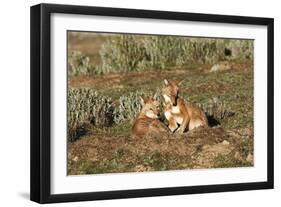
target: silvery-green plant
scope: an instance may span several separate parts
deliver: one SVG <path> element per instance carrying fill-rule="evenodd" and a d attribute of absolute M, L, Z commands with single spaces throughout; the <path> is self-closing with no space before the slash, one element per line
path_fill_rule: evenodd
<path fill-rule="evenodd" d="M 118 102 L 118 106 L 115 108 L 114 113 L 114 122 L 118 124 L 123 122 L 127 120 L 132 121 L 135 116 L 136 118 L 137 113 L 139 113 L 141 109 L 140 98 L 141 94 L 142 95 L 144 94 L 140 92 L 135 92 L 137 93 L 130 93 L 127 95 L 123 95 L 119 98 Z"/>
<path fill-rule="evenodd" d="M 221 120 L 229 116 L 233 115 L 233 113 L 227 106 L 224 101 L 217 97 L 213 97 L 213 98 L 208 100 L 208 101 L 204 103 L 198 104 L 203 110 L 206 114 L 206 115 L 214 118 L 218 120 Z"/>
<path fill-rule="evenodd" d="M 253 59 L 254 46 L 254 42 L 250 40 L 230 40 L 227 45 L 225 46 L 231 50 L 232 54 L 230 58 L 233 59 Z"/>
<path fill-rule="evenodd" d="M 69 76 L 88 75 L 96 74 L 98 72 L 90 63 L 90 58 L 84 54 L 78 51 L 70 51 L 68 55 L 68 74 Z"/>
<path fill-rule="evenodd" d="M 132 92 L 127 95 L 123 95 L 119 98 L 118 103 L 118 107 L 117 105 L 114 111 L 114 122 L 117 124 L 127 121 L 132 122 L 139 112 L 140 112 L 141 108 L 140 98 L 141 96 L 146 97 L 150 97 L 155 96 L 158 101 L 160 101 L 161 97 L 161 93 L 159 89 L 157 89 L 155 94 L 150 93 L 138 92 Z"/>
<path fill-rule="evenodd" d="M 100 69 L 105 73 L 111 72 L 126 71 L 130 71 L 138 69 L 138 64 L 142 64 L 142 63 L 146 58 L 145 49 L 142 44 L 141 39 L 136 35 L 118 35 L 113 38 L 109 39 L 106 43 L 103 44 L 100 51 L 100 55 L 102 62 Z"/>
<path fill-rule="evenodd" d="M 78 89 L 70 88 L 68 91 L 68 137 L 71 139 L 76 136 L 77 129 L 78 129 L 90 124 L 96 126 L 111 126 L 113 123 L 113 113 L 114 107 L 111 99 L 98 94 L 94 89 L 82 88 L 84 89 Z"/>
<path fill-rule="evenodd" d="M 208 38 L 192 38 L 173 36 L 152 36 L 130 35 L 119 35 L 114 37 L 113 37 L 103 45 L 100 53 L 102 65 L 99 68 L 105 73 L 112 72 L 142 70 L 150 69 L 154 68 L 159 69 L 163 69 L 177 67 L 183 67 L 192 64 L 213 64 L 223 60 L 230 60 L 252 58 L 253 56 L 253 41 L 249 40 L 212 39 Z M 230 51 L 230 54 L 226 54 L 226 50 Z"/>
<path fill-rule="evenodd" d="M 173 67 L 177 65 L 177 60 L 181 57 L 183 56 L 183 45 L 189 40 L 178 37 L 170 36 L 148 36 L 144 39 L 143 43 L 146 50 L 146 52 L 149 58 L 148 59 L 152 68 L 158 68 L 165 69 L 163 68 Z"/>

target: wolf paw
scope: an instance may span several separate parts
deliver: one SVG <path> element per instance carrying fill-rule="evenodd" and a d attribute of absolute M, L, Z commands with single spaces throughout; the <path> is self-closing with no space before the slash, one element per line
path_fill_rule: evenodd
<path fill-rule="evenodd" d="M 175 132 L 178 134 L 184 134 L 184 129 L 180 128 Z"/>

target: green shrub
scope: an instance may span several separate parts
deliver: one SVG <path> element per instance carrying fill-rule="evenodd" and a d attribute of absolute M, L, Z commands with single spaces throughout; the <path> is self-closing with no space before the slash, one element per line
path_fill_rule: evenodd
<path fill-rule="evenodd" d="M 253 41 L 249 40 L 212 39 L 208 38 L 193 38 L 173 36 L 156 36 L 126 35 L 118 35 L 105 42 L 100 52 L 102 64 L 99 68 L 103 73 L 114 72 L 153 69 L 151 68 L 160 69 L 165 69 L 175 67 L 182 67 L 194 64 L 213 64 L 223 60 L 244 59 L 253 57 Z"/>
<path fill-rule="evenodd" d="M 139 66 L 146 58 L 145 49 L 138 36 L 126 35 L 118 35 L 106 42 L 102 47 L 100 51 L 100 55 L 102 62 L 100 69 L 103 73 L 123 71 L 129 71 L 136 70 Z"/>
<path fill-rule="evenodd" d="M 207 100 L 201 103 L 197 103 L 197 104 L 205 113 L 208 119 L 208 123 L 210 127 L 215 127 L 221 125 L 221 121 L 222 123 L 224 119 L 234 116 L 235 114 L 225 102 L 218 97 L 214 97 L 212 98 Z"/>
<path fill-rule="evenodd" d="M 225 41 L 224 40 L 199 38 L 190 38 L 190 40 L 188 41 L 183 45 L 184 55 L 182 58 L 189 62 L 193 64 L 212 64 L 222 60 L 226 59 L 224 52 Z"/>
<path fill-rule="evenodd" d="M 254 49 L 254 42 L 251 40 L 229 40 L 228 44 L 226 45 L 228 49 L 230 49 L 232 53 L 231 55 L 231 59 L 253 59 Z"/>
<path fill-rule="evenodd" d="M 71 141 L 77 137 L 79 129 L 83 128 L 88 125 L 98 126 L 111 126 L 113 123 L 113 111 L 114 109 L 112 101 L 110 98 L 99 95 L 95 90 L 86 88 L 80 89 L 76 89 L 70 88 L 68 91 L 68 133 L 69 141 Z"/>
<path fill-rule="evenodd" d="M 131 120 L 132 121 L 135 116 L 136 118 L 137 113 L 141 110 L 140 98 L 139 97 L 144 94 L 143 93 L 138 92 L 134 93 L 131 93 L 126 96 L 124 95 L 119 98 L 118 103 L 118 107 L 117 105 L 114 111 L 114 122 L 118 124 L 122 122 L 127 120 Z"/>
<path fill-rule="evenodd" d="M 140 97 L 142 96 L 147 97 L 151 97 L 155 96 L 158 101 L 160 101 L 161 97 L 161 94 L 159 89 L 157 89 L 155 94 L 150 93 L 146 93 L 139 91 L 140 92 L 129 93 L 128 95 L 124 95 L 119 98 L 118 103 L 114 111 L 114 123 L 118 124 L 123 122 L 126 121 L 132 122 L 137 115 L 140 111 L 141 110 Z"/>
<path fill-rule="evenodd" d="M 164 69 L 176 67 L 184 67 L 195 64 L 214 64 L 221 60 L 252 59 L 253 57 L 253 40 L 222 39 L 196 38 L 174 36 L 132 35 L 114 35 L 109 38 L 102 46 L 99 52 L 101 60 L 101 64 L 94 66 L 90 65 L 90 60 L 88 56 L 76 51 L 69 52 L 68 59 L 68 72 L 69 76 L 104 74 L 111 72 L 119 72 L 136 71 L 152 69 Z"/>
<path fill-rule="evenodd" d="M 76 51 L 71 51 L 73 52 L 69 52 L 68 57 L 68 75 L 71 76 L 86 75 L 90 75 L 98 73 L 98 70 L 95 70 L 95 67 L 91 65 L 90 64 L 90 58 L 80 52 Z"/>
<path fill-rule="evenodd" d="M 207 102 L 202 104 L 198 104 L 204 111 L 208 116 L 211 116 L 217 119 L 221 120 L 229 116 L 233 115 L 229 108 L 226 106 L 225 102 L 217 97 L 213 97 L 213 98 L 208 100 Z"/>
<path fill-rule="evenodd" d="M 161 90 L 157 89 L 155 94 L 144 92 L 142 91 L 132 92 L 126 95 L 123 95 L 115 101 L 108 97 L 98 94 L 95 89 L 91 89 L 87 88 L 79 89 L 70 88 L 68 92 L 68 141 L 74 141 L 88 129 L 93 127 L 98 128 L 111 127 L 114 125 L 119 125 L 125 123 L 132 123 L 135 118 L 141 109 L 140 96 L 149 97 L 155 96 L 160 103 L 163 103 L 163 99 L 161 95 Z M 234 115 L 224 102 L 224 101 L 217 97 L 207 100 L 197 104 L 201 107 L 208 117 L 210 126 L 215 126 L 220 124 L 223 119 Z M 165 120 L 162 113 L 161 120 Z"/>
<path fill-rule="evenodd" d="M 183 63 L 179 62 L 180 57 L 182 57 L 184 52 L 183 48 L 186 43 L 188 40 L 179 37 L 167 36 L 148 36 L 146 37 L 145 37 L 143 42 L 146 52 L 148 56 L 147 61 L 149 62 L 145 65 L 147 65 L 152 68 L 160 68 L 162 69 L 176 66 L 181 64 Z"/>
<path fill-rule="evenodd" d="M 120 124 L 124 122 L 132 122 L 141 109 L 140 96 L 152 96 L 152 93 L 137 92 L 126 95 L 121 96 L 117 101 L 113 102 L 110 97 L 103 96 L 99 94 L 93 89 L 83 88 L 85 89 L 78 89 L 70 88 L 68 92 L 68 140 L 73 141 L 78 138 L 81 131 L 85 130 L 93 126 L 101 128 L 106 127 L 110 127 L 114 124 Z M 160 91 L 158 90 L 156 94 L 158 101 L 160 98 Z"/>

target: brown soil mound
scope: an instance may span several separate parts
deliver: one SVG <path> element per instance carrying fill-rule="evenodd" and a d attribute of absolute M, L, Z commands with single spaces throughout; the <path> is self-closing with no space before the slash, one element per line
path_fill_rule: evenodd
<path fill-rule="evenodd" d="M 253 130 L 248 128 L 240 129 L 225 130 L 221 128 L 199 128 L 182 135 L 170 135 L 150 136 L 140 139 L 134 139 L 128 136 L 114 137 L 103 137 L 92 135 L 77 141 L 68 145 L 68 170 L 69 174 L 89 174 L 97 172 L 99 173 L 118 172 L 146 171 L 163 170 L 173 170 L 180 169 L 228 167 L 253 166 L 253 159 L 249 159 L 253 154 Z M 78 165 L 87 161 L 87 170 L 85 171 Z M 114 166 L 110 167 L 106 164 L 114 162 Z M 100 168 L 98 171 L 90 170 L 96 167 Z M 104 170 L 101 166 L 107 166 Z"/>

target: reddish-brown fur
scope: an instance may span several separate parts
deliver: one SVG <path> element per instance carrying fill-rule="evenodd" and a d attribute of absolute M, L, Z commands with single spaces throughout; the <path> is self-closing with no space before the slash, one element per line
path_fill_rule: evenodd
<path fill-rule="evenodd" d="M 132 129 L 132 133 L 133 137 L 137 137 L 140 138 L 145 136 L 149 134 L 157 135 L 163 133 L 169 133 L 169 129 L 158 119 L 160 112 L 159 106 L 160 106 L 159 102 L 157 101 L 153 98 L 145 99 L 141 98 L 142 107 L 141 111 L 136 118 L 133 125 Z"/>
<path fill-rule="evenodd" d="M 179 97 L 179 87 L 180 81 L 169 81 L 165 80 L 165 86 L 162 91 L 162 94 L 165 100 L 164 108 L 164 112 L 165 116 L 169 123 L 169 129 L 173 132 L 183 133 L 188 130 L 191 130 L 197 127 L 202 126 L 208 126 L 208 121 L 206 116 L 204 112 L 196 105 L 190 102 L 185 101 Z"/>

